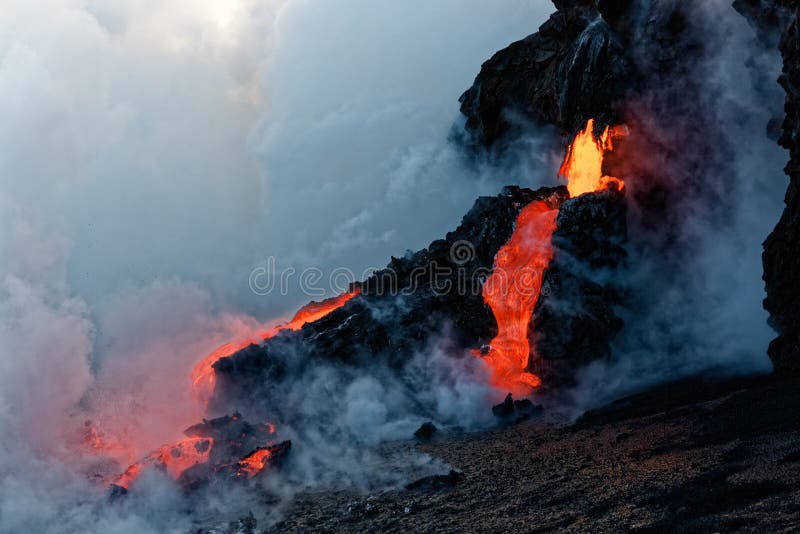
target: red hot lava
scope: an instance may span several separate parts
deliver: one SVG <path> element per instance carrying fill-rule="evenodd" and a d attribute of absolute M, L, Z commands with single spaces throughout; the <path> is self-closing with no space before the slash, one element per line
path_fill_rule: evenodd
<path fill-rule="evenodd" d="M 145 468 L 151 466 L 164 469 L 172 478 L 177 479 L 187 469 L 195 465 L 207 462 L 214 440 L 210 438 L 198 437 L 189 437 L 175 443 L 162 446 L 131 466 L 115 481 L 116 485 L 128 489 L 131 483 L 139 477 Z"/>
<path fill-rule="evenodd" d="M 253 344 L 260 344 L 284 330 L 299 330 L 304 325 L 320 319 L 336 309 L 341 307 L 360 292 L 359 288 L 355 290 L 321 302 L 312 302 L 306 305 L 297 312 L 291 320 L 265 331 L 259 333 L 248 339 L 231 342 L 219 347 L 209 354 L 194 367 L 190 376 L 193 395 L 199 404 L 205 409 L 214 392 L 216 377 L 213 365 L 222 358 L 227 357 Z"/>
<path fill-rule="evenodd" d="M 265 331 L 245 340 L 227 343 L 216 349 L 195 366 L 191 373 L 191 380 L 193 393 L 204 409 L 213 394 L 216 381 L 213 365 L 221 358 L 229 356 L 250 345 L 260 343 L 276 335 L 282 330 L 299 330 L 303 325 L 316 321 L 342 306 L 359 293 L 359 288 L 355 290 L 321 302 L 312 302 L 300 309 L 290 321 Z M 148 466 L 164 469 L 173 479 L 178 479 L 184 471 L 195 465 L 206 463 L 214 443 L 214 439 L 207 437 L 188 437 L 174 443 L 162 446 L 131 466 L 113 482 L 117 485 L 127 489 L 133 481 L 137 479 Z M 259 448 L 237 463 L 237 476 L 251 478 L 268 465 L 272 457 L 281 446 Z M 92 445 L 100 441 L 100 437 L 92 426 L 87 432 L 86 442 Z M 271 435 L 276 427 L 271 423 L 266 423 L 265 427 Z"/>
<path fill-rule="evenodd" d="M 541 385 L 541 378 L 527 371 L 532 349 L 529 342 L 528 328 L 541 291 L 544 273 L 553 257 L 551 238 L 556 228 L 557 209 L 550 209 L 544 201 L 535 201 L 524 208 L 518 216 L 514 232 L 508 243 L 499 250 L 495 258 L 493 272 L 483 286 L 483 299 L 491 308 L 498 325 L 498 335 L 491 341 L 489 351 L 483 355 L 492 370 L 492 386 L 524 396 Z M 584 130 L 578 133 L 569 147 L 559 172 L 560 176 L 566 179 L 570 197 L 601 190 L 614 183 L 621 190 L 625 185 L 620 179 L 603 175 L 603 161 L 605 153 L 612 150 L 614 137 L 626 134 L 624 127 L 606 127 L 599 140 L 594 135 L 594 121 L 590 118 Z"/>

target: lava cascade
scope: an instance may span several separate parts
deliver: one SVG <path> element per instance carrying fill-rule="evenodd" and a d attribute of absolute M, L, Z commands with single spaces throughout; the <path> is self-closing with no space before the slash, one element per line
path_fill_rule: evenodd
<path fill-rule="evenodd" d="M 484 301 L 490 306 L 498 325 L 498 332 L 482 355 L 492 370 L 491 382 L 494 387 L 525 396 L 542 384 L 540 377 L 527 371 L 532 351 L 529 340 L 529 327 L 535 307 L 541 293 L 543 276 L 553 257 L 554 252 L 551 239 L 557 227 L 556 221 L 559 209 L 550 208 L 545 201 L 534 201 L 520 212 L 511 238 L 496 254 L 492 273 L 483 286 Z M 605 153 L 614 149 L 614 138 L 628 134 L 624 127 L 606 127 L 598 140 L 594 134 L 594 120 L 590 118 L 584 130 L 578 133 L 568 149 L 558 175 L 564 178 L 571 198 L 610 187 L 621 189 L 625 186 L 620 179 L 603 174 L 603 162 Z"/>
<path fill-rule="evenodd" d="M 498 251 L 492 273 L 483 286 L 484 301 L 491 307 L 498 325 L 498 335 L 491 341 L 490 350 L 484 357 L 493 370 L 492 385 L 524 396 L 542 383 L 539 377 L 526 371 L 530 350 L 528 335 L 528 326 L 541 290 L 543 275 L 553 256 L 553 249 L 550 238 L 556 227 L 557 209 L 552 209 L 543 201 L 535 201 L 526 206 L 518 217 L 515 230 L 509 242 Z"/>

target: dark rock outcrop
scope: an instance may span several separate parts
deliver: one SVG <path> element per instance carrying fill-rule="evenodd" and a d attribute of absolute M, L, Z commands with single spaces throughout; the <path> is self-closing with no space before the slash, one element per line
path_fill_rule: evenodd
<path fill-rule="evenodd" d="M 538 199 L 555 208 L 562 206 L 553 240 L 556 252 L 552 268 L 544 275 L 548 288 L 541 294 L 535 317 L 535 353 L 551 361 L 558 360 L 558 372 L 550 375 L 565 382 L 579 365 L 608 355 L 608 343 L 621 324 L 611 308 L 620 296 L 592 279 L 592 272 L 616 268 L 624 255 L 618 244 L 625 236 L 624 197 L 620 191 L 610 190 L 569 200 L 565 187 L 545 188 L 535 191 L 509 186 L 499 196 L 479 198 L 456 230 L 422 250 L 402 258 L 393 258 L 387 267 L 359 284 L 360 294 L 340 308 L 294 332 L 282 332 L 261 346 L 253 345 L 215 364 L 219 397 L 224 401 L 217 409 L 229 409 L 252 404 L 253 398 L 280 422 L 282 401 L 272 396 L 271 386 L 312 366 L 333 361 L 364 371 L 377 365 L 400 371 L 416 352 L 424 350 L 432 340 L 446 331 L 451 352 L 461 354 L 488 344 L 497 333 L 497 323 L 482 294 L 483 281 L 491 274 L 496 253 L 511 237 L 517 217 L 524 206 Z M 531 358 L 531 370 L 540 371 L 542 358 Z M 565 302 L 571 305 L 565 314 Z"/>
<path fill-rule="evenodd" d="M 635 78 L 635 72 L 627 56 L 621 39 L 598 14 L 593 1 L 554 2 L 559 9 L 540 28 L 538 32 L 512 44 L 484 63 L 472 87 L 460 97 L 461 111 L 467 118 L 466 126 L 479 144 L 490 146 L 512 135 L 520 123 L 555 124 L 572 133 L 583 127 L 590 117 L 602 124 L 617 122 L 618 117 L 613 105 L 624 97 Z"/>
<path fill-rule="evenodd" d="M 535 356 L 530 365 L 531 370 L 542 377 L 547 387 L 557 387 L 571 382 L 577 368 L 591 361 L 608 357 L 611 353 L 610 341 L 623 328 L 623 322 L 614 311 L 614 307 L 623 304 L 624 291 L 614 275 L 622 265 L 626 256 L 624 246 L 627 236 L 625 195 L 619 190 L 608 189 L 568 200 L 562 204 L 557 221 L 557 229 L 552 238 L 555 254 L 543 280 L 543 295 L 537 303 L 529 331 Z"/>
<path fill-rule="evenodd" d="M 770 315 L 770 322 L 780 335 L 770 344 L 769 353 L 777 372 L 800 372 L 800 275 L 800 180 L 800 9 L 793 0 L 737 0 L 733 5 L 754 24 L 758 30 L 760 38 L 768 44 L 778 45 L 784 61 L 783 73 L 779 81 L 786 92 L 785 117 L 779 143 L 790 151 L 790 161 L 786 168 L 790 180 L 785 199 L 786 207 L 777 225 L 764 244 L 763 262 L 767 296 L 764 305 Z"/>
<path fill-rule="evenodd" d="M 431 422 L 424 422 L 414 433 L 414 437 L 420 440 L 427 440 L 431 439 L 438 430 L 436 426 Z"/>

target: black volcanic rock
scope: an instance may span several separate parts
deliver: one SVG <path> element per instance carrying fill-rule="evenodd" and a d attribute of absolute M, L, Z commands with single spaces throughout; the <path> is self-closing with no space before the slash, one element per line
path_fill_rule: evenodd
<path fill-rule="evenodd" d="M 451 488 L 462 482 L 466 478 L 464 474 L 458 471 L 451 470 L 447 475 L 434 475 L 425 477 L 417 480 L 406 485 L 405 489 L 409 491 L 437 491 Z"/>
<path fill-rule="evenodd" d="M 590 117 L 604 124 L 617 122 L 613 104 L 624 96 L 636 75 L 624 51 L 622 42 L 600 17 L 592 1 L 554 2 L 559 10 L 533 34 L 498 52 L 483 65 L 472 87 L 460 97 L 461 111 L 467 118 L 466 126 L 479 144 L 491 146 L 515 130 L 514 126 L 525 121 L 543 124 L 554 124 L 573 132 L 583 127 Z"/>
<path fill-rule="evenodd" d="M 785 199 L 786 207 L 777 225 L 764 244 L 763 261 L 767 295 L 764 304 L 770 315 L 770 322 L 780 335 L 770 344 L 769 353 L 777 372 L 800 372 L 800 275 L 800 180 L 800 9 L 793 0 L 737 0 L 733 5 L 759 29 L 759 36 L 768 44 L 779 44 L 784 63 L 783 73 L 779 81 L 786 92 L 785 117 L 779 143 L 790 151 L 790 161 L 785 168 L 790 180 Z"/>
<path fill-rule="evenodd" d="M 554 257 L 544 277 L 542 295 L 537 303 L 531 322 L 530 334 L 536 357 L 530 364 L 530 370 L 543 377 L 545 386 L 559 386 L 571 381 L 577 368 L 591 361 L 608 357 L 611 353 L 610 342 L 623 326 L 623 321 L 615 314 L 614 307 L 622 304 L 625 290 L 614 282 L 619 276 L 613 276 L 624 263 L 626 252 L 623 246 L 627 238 L 626 207 L 624 195 L 620 190 L 608 189 L 568 200 L 562 204 L 557 220 L 557 229 L 553 236 Z"/>
<path fill-rule="evenodd" d="M 436 426 L 431 422 L 425 422 L 414 432 L 414 436 L 418 439 L 423 440 L 427 440 L 433 437 L 433 436 L 438 430 Z"/>

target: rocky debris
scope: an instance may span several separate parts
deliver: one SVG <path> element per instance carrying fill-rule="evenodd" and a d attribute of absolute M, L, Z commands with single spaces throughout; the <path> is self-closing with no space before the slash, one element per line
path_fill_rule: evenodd
<path fill-rule="evenodd" d="M 437 427 L 431 422 L 424 422 L 414 433 L 414 437 L 420 440 L 428 440 L 432 438 L 434 434 L 438 431 Z"/>
<path fill-rule="evenodd" d="M 409 491 L 438 491 L 452 488 L 461 482 L 466 478 L 464 474 L 455 470 L 450 470 L 447 475 L 437 475 L 427 476 L 419 479 L 406 485 L 405 489 Z"/>
<path fill-rule="evenodd" d="M 506 420 L 514 418 L 516 422 L 520 422 L 526 420 L 535 415 L 539 415 L 543 410 L 542 406 L 534 404 L 528 399 L 514 400 L 510 392 L 505 398 L 503 402 L 493 407 L 492 411 L 495 416 L 501 419 Z"/>
<path fill-rule="evenodd" d="M 785 168 L 790 180 L 785 199 L 786 207 L 777 225 L 764 244 L 763 261 L 767 295 L 764 305 L 770 315 L 770 322 L 780 335 L 770 344 L 769 353 L 777 372 L 800 373 L 800 278 L 797 274 L 800 270 L 800 9 L 794 0 L 736 0 L 733 5 L 759 30 L 759 35 L 767 44 L 778 45 L 783 58 L 783 73 L 779 81 L 786 92 L 785 117 L 782 127 L 783 132 L 778 142 L 790 151 L 790 161 Z"/>

